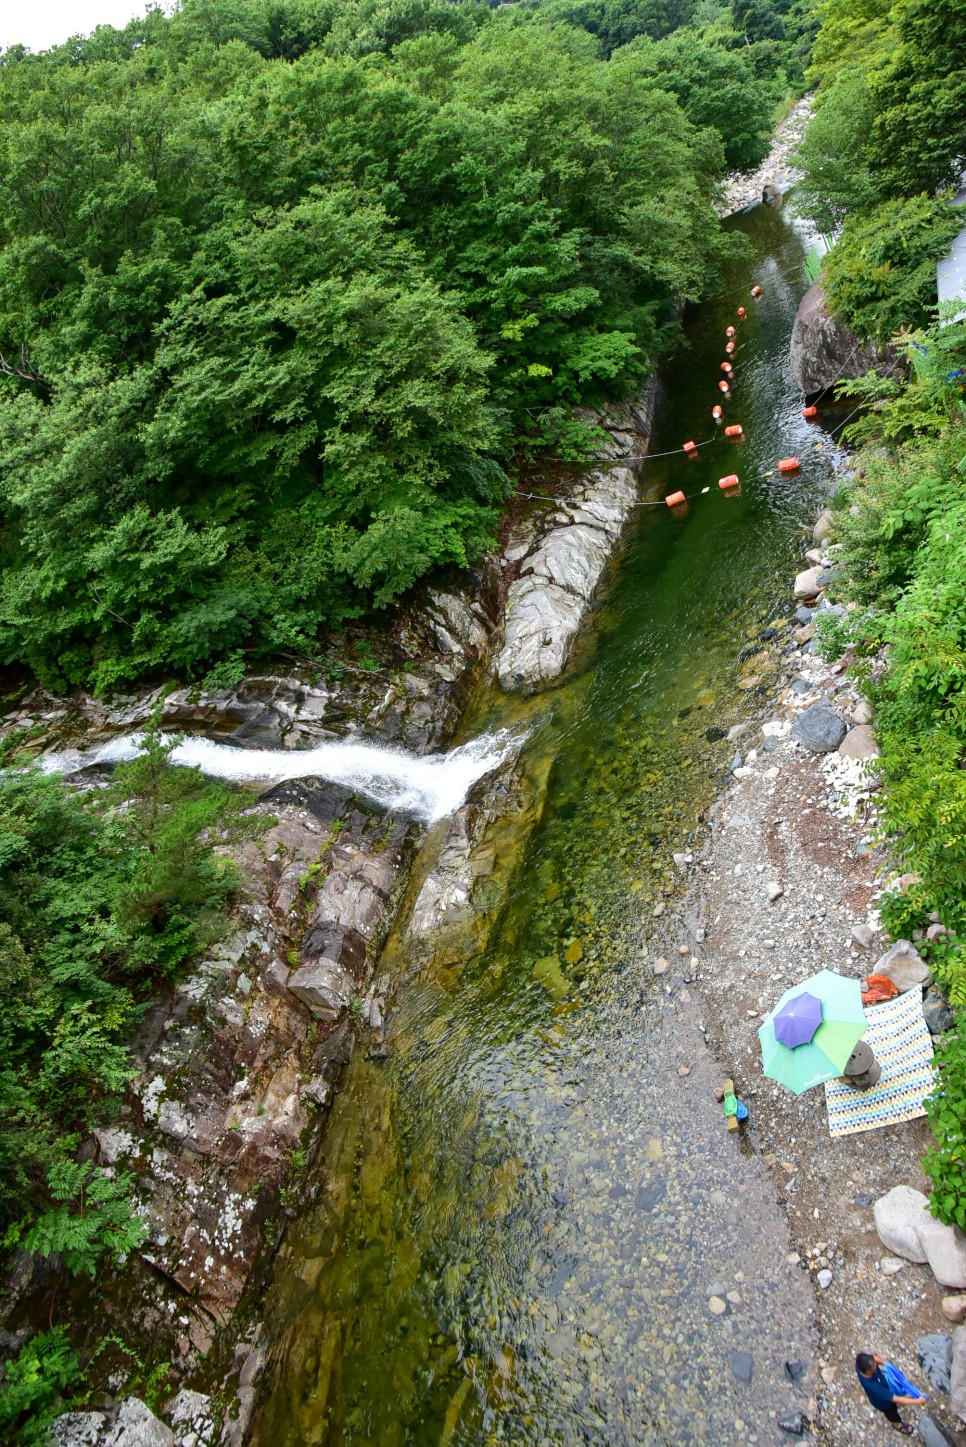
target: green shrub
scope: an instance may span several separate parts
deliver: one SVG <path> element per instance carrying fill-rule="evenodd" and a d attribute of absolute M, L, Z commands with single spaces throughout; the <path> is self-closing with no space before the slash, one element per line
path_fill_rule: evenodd
<path fill-rule="evenodd" d="M 69 1389 L 80 1381 L 82 1374 L 78 1358 L 70 1346 L 63 1328 L 57 1327 L 34 1336 L 5 1367 L 3 1380 L 0 1384 L 0 1428 L 5 1440 L 18 1442 L 24 1447 L 45 1447 L 49 1439 L 48 1425 L 66 1405 L 64 1398 Z"/>

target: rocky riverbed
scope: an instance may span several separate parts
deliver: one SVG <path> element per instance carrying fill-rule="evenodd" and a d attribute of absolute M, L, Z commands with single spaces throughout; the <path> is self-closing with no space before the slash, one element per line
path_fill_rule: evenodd
<path fill-rule="evenodd" d="M 717 207 L 719 215 L 726 216 L 733 212 L 782 195 L 794 185 L 800 174 L 792 164 L 792 156 L 803 136 L 811 113 L 812 97 L 808 94 L 797 102 L 776 128 L 769 154 L 757 169 L 749 173 L 735 172 L 725 179 L 722 196 Z"/>
<path fill-rule="evenodd" d="M 476 787 L 466 805 L 426 835 L 411 812 L 389 813 L 351 785 L 313 776 L 252 785 L 253 809 L 265 818 L 264 831 L 237 856 L 244 885 L 234 928 L 185 979 L 152 1003 L 133 1043 L 137 1073 L 120 1119 L 85 1143 L 87 1155 L 105 1168 L 133 1170 L 149 1240 L 120 1273 L 101 1275 L 96 1302 L 78 1302 L 78 1316 L 92 1319 L 91 1349 L 102 1338 L 104 1321 L 118 1338 L 152 1342 L 152 1359 L 169 1362 L 169 1381 L 206 1389 L 198 1397 L 172 1396 L 165 1426 L 138 1404 L 105 1413 L 74 1414 L 58 1426 L 58 1442 L 235 1444 L 243 1441 L 264 1362 L 258 1281 L 288 1218 L 296 1215 L 309 1164 L 324 1141 L 327 1108 L 353 1048 L 383 1052 L 387 1009 L 385 978 L 374 974 L 390 925 L 401 908 L 400 936 L 414 956 L 474 953 L 498 904 L 498 891 L 483 910 L 496 846 L 525 833 L 540 812 L 532 787 L 524 790 L 509 746 L 502 766 Z M 4 731 L 36 756 L 81 752 L 71 777 L 79 787 L 96 787 L 104 773 L 89 751 L 139 727 L 158 706 L 165 726 L 253 752 L 307 750 L 333 739 L 361 740 L 423 756 L 447 744 L 471 690 L 490 666 L 507 686 L 531 693 L 562 672 L 579 625 L 636 494 L 636 466 L 617 459 L 646 452 L 653 393 L 595 420 L 611 435 L 601 454 L 608 465 L 558 485 L 553 504 L 527 507 L 500 555 L 430 592 L 395 620 L 375 655 L 365 642 L 333 659 L 331 668 L 247 678 L 237 689 L 214 693 L 185 689 L 104 700 L 26 693 L 3 720 Z M 15 1335 L 36 1278 L 29 1258 L 20 1257 L 6 1285 L 0 1316 Z M 98 1357 L 99 1382 L 107 1394 L 119 1392 L 127 1375 L 125 1352 L 110 1345 Z M 409 864 L 418 845 L 417 869 L 410 884 Z"/>
<path fill-rule="evenodd" d="M 836 1139 L 830 1138 L 822 1088 L 797 1096 L 762 1076 L 757 1028 L 784 990 L 821 967 L 859 978 L 871 972 L 890 943 L 882 932 L 875 906 L 893 873 L 888 858 L 875 841 L 875 750 L 868 710 L 842 663 L 826 664 L 814 654 L 813 621 L 826 608 L 827 522 L 822 518 L 817 553 L 803 559 L 803 571 L 789 595 L 789 613 L 807 595 L 808 606 L 796 618 L 777 619 L 750 666 L 758 712 L 731 730 L 721 749 L 730 751 L 730 781 L 715 810 L 710 840 L 692 864 L 683 853 L 677 862 L 693 874 L 693 886 L 668 937 L 668 956 L 655 966 L 669 995 L 680 989 L 685 969 L 695 978 L 710 1044 L 750 1109 L 746 1137 L 771 1172 L 774 1191 L 788 1218 L 793 1253 L 787 1259 L 813 1284 L 821 1372 L 812 1403 L 816 1440 L 830 1447 L 855 1447 L 881 1435 L 882 1425 L 855 1381 L 853 1355 L 864 1348 L 893 1359 L 932 1394 L 931 1409 L 949 1435 L 928 1440 L 966 1442 L 962 1422 L 949 1411 L 949 1398 L 926 1383 L 914 1352 L 918 1339 L 952 1329 L 941 1305 L 947 1293 L 927 1266 L 899 1258 L 878 1238 L 873 1216 L 874 1202 L 898 1184 L 927 1189 L 918 1163 L 930 1137 L 923 1119 Z M 934 1028 L 950 1022 L 937 1000 L 926 1013 Z"/>

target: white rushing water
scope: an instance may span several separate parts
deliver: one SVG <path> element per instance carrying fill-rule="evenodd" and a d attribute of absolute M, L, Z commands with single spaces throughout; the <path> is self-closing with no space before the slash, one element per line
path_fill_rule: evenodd
<path fill-rule="evenodd" d="M 198 767 L 206 775 L 236 782 L 275 783 L 312 776 L 349 787 L 391 811 L 411 816 L 429 824 L 452 813 L 463 803 L 472 784 L 501 764 L 522 742 L 519 732 L 505 730 L 486 734 L 444 753 L 419 756 L 403 750 L 368 743 L 335 741 L 307 750 L 251 750 L 216 743 L 202 738 L 184 739 L 168 756 L 174 764 Z M 51 753 L 38 760 L 45 771 L 71 773 L 92 765 L 118 762 L 136 757 L 140 746 L 140 734 L 128 734 L 86 751 Z"/>

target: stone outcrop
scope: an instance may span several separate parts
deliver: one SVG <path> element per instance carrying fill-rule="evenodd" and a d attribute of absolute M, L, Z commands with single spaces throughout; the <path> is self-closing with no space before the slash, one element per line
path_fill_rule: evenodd
<path fill-rule="evenodd" d="M 890 349 L 881 350 L 874 344 L 863 345 L 843 323 L 831 315 L 820 281 L 816 281 L 804 295 L 793 325 L 790 348 L 792 368 L 796 383 L 805 394 L 818 393 L 832 386 L 836 381 L 856 378 L 875 368 L 892 367 L 896 354 Z"/>
<path fill-rule="evenodd" d="M 534 534 L 513 537 L 503 559 L 517 574 L 509 586 L 505 615 L 503 644 L 493 668 L 504 690 L 534 692 L 554 681 L 564 670 L 570 650 L 606 563 L 613 550 L 638 495 L 637 463 L 619 463 L 618 459 L 639 457 L 646 452 L 655 393 L 651 388 L 634 405 L 600 417 L 589 413 L 581 414 L 586 421 L 599 423 L 610 435 L 599 456 L 610 463 L 581 476 L 553 510 L 542 515 Z"/>
<path fill-rule="evenodd" d="M 181 1447 L 175 1435 L 139 1398 L 129 1397 L 122 1401 L 114 1423 L 109 1425 L 105 1414 L 99 1412 L 65 1413 L 53 1423 L 51 1431 L 52 1442 L 58 1447 Z"/>

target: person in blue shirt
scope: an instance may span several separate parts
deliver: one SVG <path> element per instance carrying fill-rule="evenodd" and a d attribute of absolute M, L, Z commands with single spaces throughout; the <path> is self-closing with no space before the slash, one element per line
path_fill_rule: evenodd
<path fill-rule="evenodd" d="M 902 1435 L 913 1435 L 913 1426 L 902 1422 L 898 1409 L 899 1405 L 924 1405 L 928 1399 L 914 1388 L 894 1366 L 879 1356 L 866 1352 L 860 1352 L 856 1357 L 856 1369 L 859 1381 L 873 1407 L 882 1412 L 891 1425 Z M 896 1390 L 896 1386 L 908 1388 L 908 1393 Z M 892 1376 L 891 1383 L 888 1374 Z"/>

